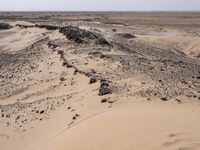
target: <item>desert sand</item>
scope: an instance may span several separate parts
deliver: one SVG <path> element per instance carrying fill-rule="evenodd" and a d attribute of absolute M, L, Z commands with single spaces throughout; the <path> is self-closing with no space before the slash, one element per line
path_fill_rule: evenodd
<path fill-rule="evenodd" d="M 16 13 L 6 12 L 0 12 L 0 19 L 0 62 L 0 150 L 7 150 L 124 150 L 200 150 L 200 43 L 200 13 L 196 12 L 118 12 L 87 12 L 83 13 L 67 12 L 20 12 Z"/>

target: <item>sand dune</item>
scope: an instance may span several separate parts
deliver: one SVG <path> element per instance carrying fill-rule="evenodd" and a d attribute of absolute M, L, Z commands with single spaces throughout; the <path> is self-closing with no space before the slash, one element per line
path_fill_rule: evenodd
<path fill-rule="evenodd" d="M 0 13 L 1 17 L 6 19 L 12 28 L 0 30 L 0 145 L 2 150 L 102 150 L 130 150 L 134 149 L 145 150 L 185 150 L 189 149 L 196 150 L 200 149 L 200 102 L 200 63 L 199 30 L 197 25 L 185 23 L 185 19 L 177 14 L 170 14 L 178 20 L 175 22 L 161 13 L 155 18 L 154 14 L 149 14 L 149 18 L 154 18 L 155 23 L 146 18 L 146 14 L 140 15 L 129 13 L 90 14 L 93 21 L 85 20 L 88 14 L 82 15 L 73 12 L 69 18 L 63 11 L 57 18 L 45 19 L 46 13 L 38 13 L 33 19 L 27 11 L 21 18 L 13 19 L 12 13 Z M 197 13 L 194 18 L 193 22 L 199 19 Z M 163 15 L 167 18 L 163 21 Z M 114 21 L 110 17 L 115 17 Z"/>
<path fill-rule="evenodd" d="M 36 149 L 41 150 L 51 150 L 58 149 L 62 150 L 69 149 L 73 150 L 80 149 L 84 150 L 91 149 L 99 150 L 102 149 L 108 150 L 110 149 L 125 150 L 136 149 L 143 150 L 150 149 L 148 150 L 165 149 L 199 149 L 200 147 L 199 139 L 200 131 L 196 130 L 199 126 L 200 121 L 198 108 L 192 111 L 191 109 L 186 110 L 184 106 L 181 106 L 165 104 L 140 102 L 128 102 L 130 103 L 120 105 L 106 112 L 97 115 L 87 119 L 79 123 L 74 127 L 47 141 Z"/>

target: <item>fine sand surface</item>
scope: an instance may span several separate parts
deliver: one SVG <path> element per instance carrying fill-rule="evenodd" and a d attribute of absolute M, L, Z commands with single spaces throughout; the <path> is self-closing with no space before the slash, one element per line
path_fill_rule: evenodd
<path fill-rule="evenodd" d="M 11 24 L 11 28 L 0 30 L 0 150 L 110 150 L 200 150 L 200 43 L 200 32 L 199 28 L 200 14 L 196 12 L 181 12 L 177 13 L 173 12 L 142 13 L 136 12 L 122 13 L 88 12 L 82 13 L 48 12 L 34 12 L 20 13 L 0 12 L 1 21 Z"/>
<path fill-rule="evenodd" d="M 200 147 L 199 139 L 200 137 L 200 131 L 198 130 L 200 123 L 199 112 L 198 108 L 193 107 L 193 109 L 183 106 L 156 103 L 140 102 L 130 102 L 118 106 L 106 112 L 97 115 L 87 119 L 87 120 L 77 123 L 76 127 L 71 128 L 51 139 L 46 141 L 45 143 L 39 146 L 38 150 L 53 150 L 57 149 L 62 150 L 69 149 L 73 150 L 80 149 L 84 150 L 91 149 L 99 150 L 103 149 L 108 150 L 112 149 L 123 150 L 137 149 L 142 150 L 157 150 L 161 149 L 172 150 L 176 149 L 180 150 L 185 149 L 194 149 L 198 150 Z"/>

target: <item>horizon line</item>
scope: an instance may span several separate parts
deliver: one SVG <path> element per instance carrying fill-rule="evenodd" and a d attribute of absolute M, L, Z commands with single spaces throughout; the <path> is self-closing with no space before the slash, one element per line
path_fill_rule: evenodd
<path fill-rule="evenodd" d="M 200 10 L 95 10 L 97 11 L 93 10 L 0 10 L 0 12 L 200 12 Z"/>

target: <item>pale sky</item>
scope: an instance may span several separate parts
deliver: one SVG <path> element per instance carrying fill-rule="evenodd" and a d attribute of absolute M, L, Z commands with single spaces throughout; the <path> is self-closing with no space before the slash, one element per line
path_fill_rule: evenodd
<path fill-rule="evenodd" d="M 148 11 L 159 10 L 174 10 L 178 11 L 182 10 L 191 11 L 195 10 L 196 11 L 200 11 L 200 0 L 0 0 L 0 11 L 140 11 L 144 10 Z"/>

